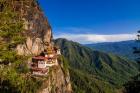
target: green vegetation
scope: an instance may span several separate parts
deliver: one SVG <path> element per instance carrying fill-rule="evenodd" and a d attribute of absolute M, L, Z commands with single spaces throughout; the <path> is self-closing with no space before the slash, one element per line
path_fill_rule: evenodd
<path fill-rule="evenodd" d="M 58 57 L 58 62 L 62 62 L 60 63 L 59 63 L 65 75 L 67 76 L 68 72 L 68 69 L 69 67 L 67 59 L 62 55 Z"/>
<path fill-rule="evenodd" d="M 132 78 L 132 79 L 125 84 L 124 85 L 125 88 L 124 93 L 140 93 L 140 74 L 137 75 L 133 77 Z"/>
<path fill-rule="evenodd" d="M 70 74 L 72 82 L 73 89 L 74 93 L 114 93 L 114 91 L 113 91 L 115 88 L 111 86 L 108 82 L 99 80 L 98 79 L 96 76 L 81 72 L 81 71 L 73 69 L 70 69 Z"/>
<path fill-rule="evenodd" d="M 128 81 L 128 82 L 124 84 L 124 93 L 140 93 L 140 72 L 139 74 L 133 77 L 132 78 L 132 79 Z M 135 59 L 137 62 L 139 66 L 140 64 L 140 45 L 139 47 L 140 41 L 140 29 L 137 34 L 137 39 L 135 40 L 137 44 L 134 48 L 133 46 L 133 55 L 137 56 L 136 57 Z"/>
<path fill-rule="evenodd" d="M 94 50 L 102 51 L 106 53 L 111 53 L 121 56 L 125 57 L 131 60 L 133 60 L 137 57 L 133 54 L 133 47 L 136 47 L 137 46 L 137 42 L 134 41 L 136 40 L 130 40 L 128 41 L 114 42 L 101 43 L 91 44 L 84 45 Z"/>
<path fill-rule="evenodd" d="M 16 54 L 16 51 L 14 51 L 14 47 L 15 48 L 17 44 L 22 43 L 18 41 L 22 39 L 21 35 L 22 29 L 22 22 L 21 20 L 17 20 L 17 14 L 13 12 L 11 8 L 10 7 L 10 6 L 6 0 L 4 0 L 0 2 L 1 6 L 2 4 L 4 5 L 3 9 L 0 13 L 0 21 L 1 19 L 0 24 L 0 56 L 1 62 L 12 63 L 18 60 L 18 61 L 20 60 Z M 18 40 L 17 38 L 18 36 Z"/>
<path fill-rule="evenodd" d="M 134 76 L 134 75 L 138 74 L 138 67 L 137 63 L 133 62 L 121 57 L 115 55 L 103 53 L 102 52 L 94 51 L 91 49 L 83 46 L 77 43 L 70 41 L 65 40 L 67 39 L 58 39 L 54 41 L 56 45 L 60 46 L 62 53 L 69 61 L 68 61 L 69 63 L 70 75 L 73 87 L 73 89 L 75 92 L 76 93 L 114 93 L 118 89 L 122 88 L 122 85 L 130 79 L 130 77 Z"/>
<path fill-rule="evenodd" d="M 4 66 L 6 67 L 0 69 L 1 76 L 0 77 L 1 85 L 0 83 L 1 88 L 0 89 L 1 93 L 35 93 L 41 85 L 43 81 L 40 79 L 33 78 L 33 76 L 31 79 L 31 76 L 27 74 L 20 73 L 20 74 L 16 72 L 18 71 L 14 70 L 16 69 L 12 67 L 8 67 Z"/>
<path fill-rule="evenodd" d="M 67 75 L 68 69 L 70 70 L 70 75 L 74 92 L 77 93 L 114 93 L 117 88 L 121 88 L 124 83 L 129 80 L 131 76 L 136 75 L 138 72 L 138 65 L 135 63 L 127 60 L 118 56 L 115 56 L 111 54 L 107 54 L 100 52 L 91 50 L 91 49 L 83 46 L 77 43 L 72 42 L 64 39 L 59 39 L 55 41 L 56 44 L 61 47 L 62 52 L 64 56 L 60 56 L 59 61 L 63 63 L 61 63 L 61 67 L 65 75 Z M 13 11 L 11 7 L 12 7 L 10 2 L 6 0 L 1 0 L 0 3 L 0 93 L 34 93 L 38 91 L 43 82 L 43 78 L 37 78 L 30 76 L 30 72 L 27 65 L 27 61 L 28 57 L 24 56 L 20 56 L 16 53 L 15 49 L 18 44 L 21 44 L 25 42 L 26 38 L 27 37 L 24 37 L 23 23 L 19 16 L 19 13 Z M 53 86 L 52 93 L 55 88 Z M 69 61 L 65 60 L 68 59 Z"/>
<path fill-rule="evenodd" d="M 40 86 L 42 82 L 42 80 L 41 79 L 37 79 L 30 76 L 26 61 L 28 57 L 24 56 L 21 56 L 17 55 L 15 49 L 17 44 L 19 44 L 24 43 L 26 38 L 23 35 L 23 24 L 22 20 L 19 19 L 19 13 L 15 12 L 12 10 L 12 6 L 10 5 L 9 1 L 5 0 L 1 0 L 0 3 L 0 41 L 0 93 L 35 93 Z"/>

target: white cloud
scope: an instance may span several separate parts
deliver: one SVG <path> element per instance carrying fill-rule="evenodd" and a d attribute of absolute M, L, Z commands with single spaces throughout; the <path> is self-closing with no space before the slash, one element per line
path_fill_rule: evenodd
<path fill-rule="evenodd" d="M 107 35 L 93 34 L 74 34 L 64 33 L 60 33 L 62 34 L 58 34 L 54 36 L 55 40 L 57 38 L 65 38 L 69 40 L 75 41 L 83 44 L 90 43 L 107 42 L 114 42 L 121 41 L 130 40 L 134 40 L 136 38 L 136 34 L 117 34 Z"/>

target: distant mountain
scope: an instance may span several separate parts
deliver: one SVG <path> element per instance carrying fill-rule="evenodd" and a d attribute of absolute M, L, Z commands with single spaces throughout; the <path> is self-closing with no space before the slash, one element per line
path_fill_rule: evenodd
<path fill-rule="evenodd" d="M 122 85 L 123 84 L 128 81 L 130 77 L 136 75 L 138 72 L 138 67 L 137 63 L 130 61 L 121 57 L 110 54 L 102 53 L 104 52 L 95 51 L 78 43 L 66 40 L 67 39 L 58 39 L 54 41 L 56 45 L 60 46 L 62 53 L 68 60 L 70 72 L 70 75 L 74 92 L 77 93 L 115 93 L 117 88 L 120 88 Z"/>
<path fill-rule="evenodd" d="M 129 41 L 115 42 L 109 42 L 103 43 L 89 44 L 84 45 L 88 47 L 89 47 L 95 50 L 103 51 L 104 52 L 111 53 L 119 55 L 126 57 L 130 59 L 135 59 L 135 55 L 133 53 L 133 47 L 137 46 L 137 42 L 133 41 L 135 40 L 131 40 Z"/>

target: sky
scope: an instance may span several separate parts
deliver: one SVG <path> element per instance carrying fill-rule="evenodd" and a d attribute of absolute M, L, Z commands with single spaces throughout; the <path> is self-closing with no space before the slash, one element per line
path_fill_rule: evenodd
<path fill-rule="evenodd" d="M 135 35 L 138 30 L 140 30 L 140 0 L 39 0 L 40 5 L 45 15 L 48 19 L 52 27 L 54 38 L 65 38 L 81 43 L 89 43 L 108 42 L 114 42 L 118 41 L 131 40 L 136 38 Z"/>

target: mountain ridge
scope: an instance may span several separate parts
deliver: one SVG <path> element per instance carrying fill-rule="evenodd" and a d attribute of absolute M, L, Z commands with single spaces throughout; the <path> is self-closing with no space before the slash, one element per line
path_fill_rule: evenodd
<path fill-rule="evenodd" d="M 107 93 L 110 91 L 109 93 L 114 93 L 113 89 L 117 90 L 116 86 L 117 87 L 119 87 L 130 79 L 130 77 L 137 74 L 138 72 L 138 68 L 139 68 L 136 63 L 128 60 L 119 56 L 103 53 L 105 52 L 93 51 L 93 50 L 89 48 L 79 44 L 79 43 L 60 38 L 55 40 L 55 44 L 60 46 L 62 50 L 62 54 L 69 60 L 70 71 L 70 75 L 72 79 L 72 81 L 73 87 L 75 91 L 82 91 L 84 93 L 94 93 L 92 92 L 99 93 L 99 91 L 101 91 Z M 87 86 L 82 86 L 87 89 L 80 88 L 80 85 L 77 81 L 84 83 Z M 104 88 L 101 88 L 101 84 L 102 86 Z M 79 93 L 81 92 L 77 92 Z M 78 77 L 80 78 L 77 78 Z M 87 92 L 84 92 L 85 91 Z"/>
<path fill-rule="evenodd" d="M 133 60 L 137 57 L 133 54 L 133 47 L 137 47 L 138 45 L 136 41 L 132 40 L 128 40 L 128 41 L 114 42 L 106 42 L 102 43 L 90 44 L 86 44 L 84 45 L 94 50 L 97 50 L 102 51 L 107 53 L 111 53 L 121 56 L 125 57 L 129 59 Z"/>

